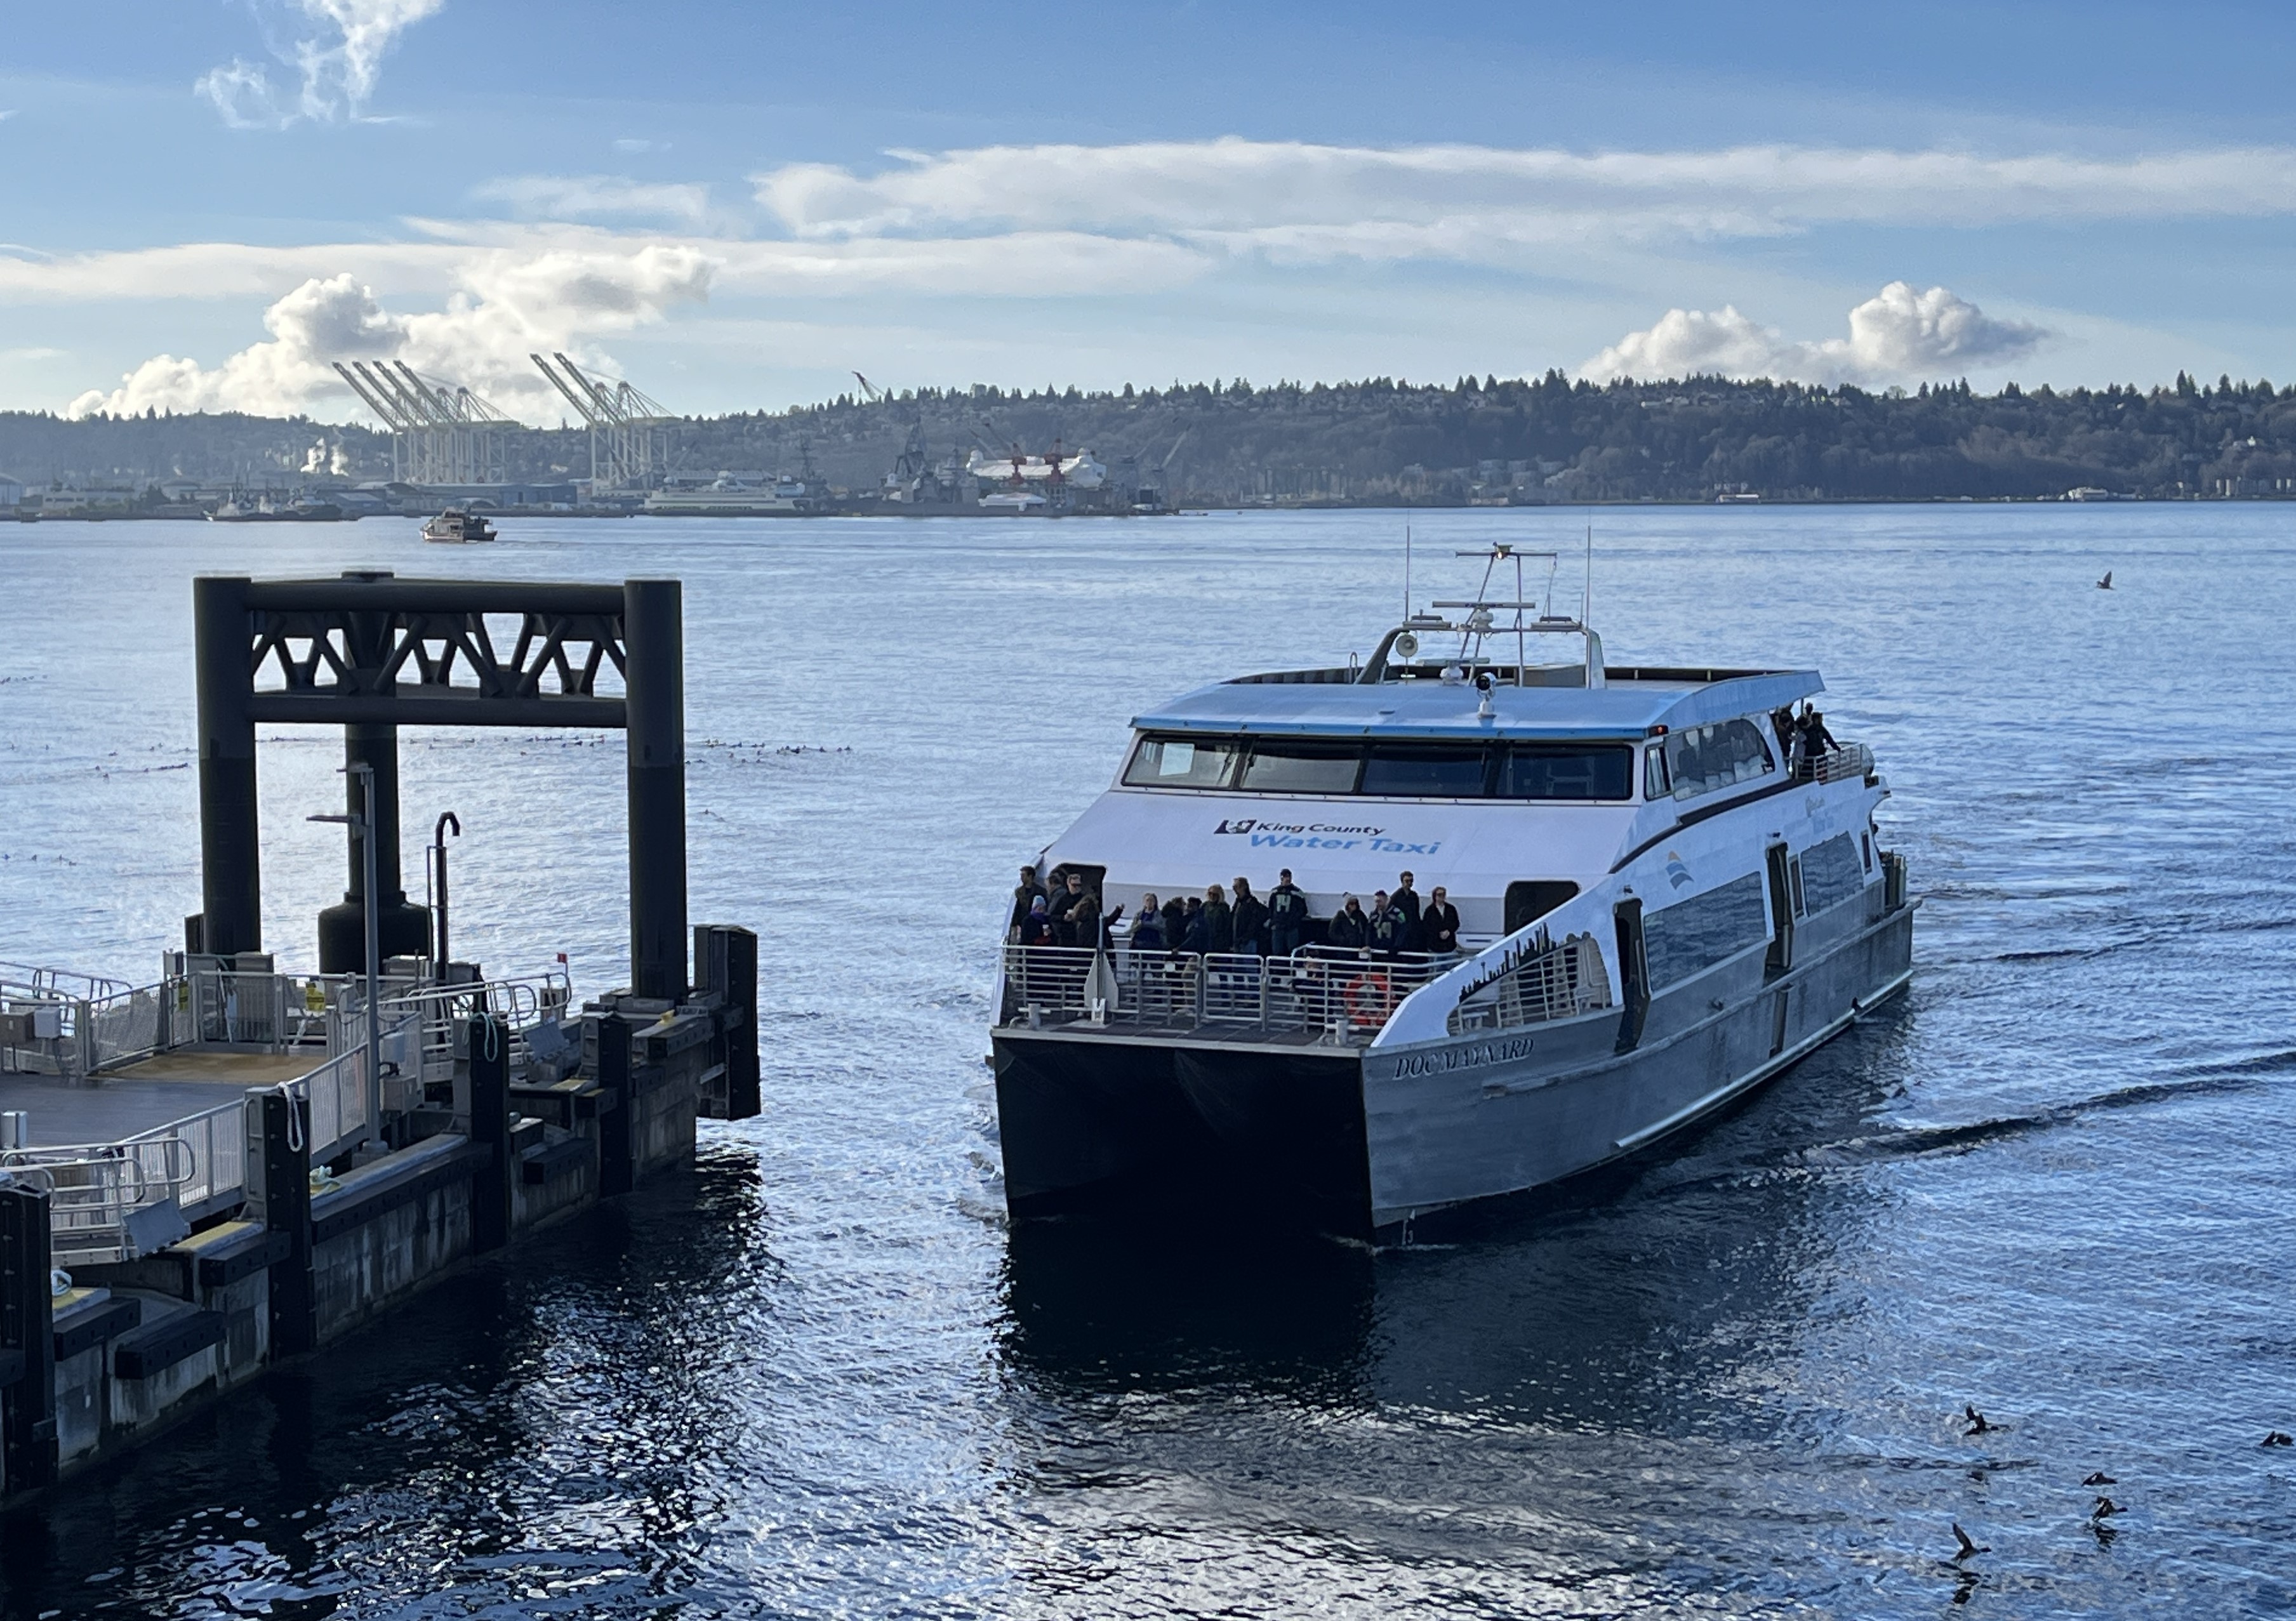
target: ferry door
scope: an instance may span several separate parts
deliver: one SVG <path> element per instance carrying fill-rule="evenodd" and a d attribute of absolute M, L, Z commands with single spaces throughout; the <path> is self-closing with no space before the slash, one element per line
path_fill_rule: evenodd
<path fill-rule="evenodd" d="M 1782 842 L 1770 845 L 1767 851 L 1767 893 L 1773 922 L 1773 933 L 1766 963 L 1767 977 L 1775 978 L 1792 968 L 1795 913 L 1792 878 L 1792 860 L 1788 846 Z"/>
<path fill-rule="evenodd" d="M 1616 1049 L 1621 1054 L 1637 1047 L 1649 1009 L 1651 997 L 1644 933 L 1643 906 L 1640 898 L 1630 897 L 1617 904 L 1614 912 L 1624 1009 Z"/>

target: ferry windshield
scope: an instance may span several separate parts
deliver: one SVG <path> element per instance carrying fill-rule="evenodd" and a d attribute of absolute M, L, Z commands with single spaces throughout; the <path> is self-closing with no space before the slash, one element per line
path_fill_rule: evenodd
<path fill-rule="evenodd" d="M 1491 798 L 1558 801 L 1629 801 L 1632 798 L 1633 749 L 1629 744 L 1609 742 L 1365 742 L 1339 739 L 1181 738 L 1152 735 L 1141 738 L 1121 779 L 1127 786 L 1252 793 L 1437 798 Z"/>

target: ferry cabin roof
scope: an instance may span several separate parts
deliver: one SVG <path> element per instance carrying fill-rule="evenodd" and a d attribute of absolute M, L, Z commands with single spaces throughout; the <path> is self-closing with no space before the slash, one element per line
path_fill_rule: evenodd
<path fill-rule="evenodd" d="M 1321 918 L 1350 892 L 1365 900 L 1409 868 L 1423 898 L 1439 883 L 1461 908 L 1464 936 L 1485 941 L 1517 927 L 1522 907 L 1591 887 L 1627 853 L 1711 807 L 1782 782 L 1786 765 L 1766 716 L 1824 688 L 1816 672 L 1614 671 L 1605 686 L 1512 685 L 1513 667 L 1487 696 L 1469 680 L 1349 681 L 1346 671 L 1244 678 L 1201 688 L 1134 721 L 1142 737 L 1111 786 L 1043 856 L 1049 865 L 1075 864 L 1099 874 L 1105 903 L 1136 907 L 1144 889 L 1167 900 L 1245 873 L 1262 892 L 1289 866 Z M 1717 759 L 1710 786 L 1675 778 L 1654 789 L 1638 745 L 1658 735 L 1695 749 L 1700 728 L 1753 720 Z M 1297 754 L 1288 739 L 1359 745 L 1334 774 L 1277 769 L 1261 787 L 1243 757 L 1254 738 Z M 1414 773 L 1414 759 L 1454 755 L 1476 743 L 1463 787 L 1439 769 Z M 1174 747 L 1192 738 L 1197 747 L 1176 759 Z"/>
<path fill-rule="evenodd" d="M 1481 714 L 1483 693 L 1470 681 L 1446 683 L 1430 672 L 1421 679 L 1348 682 L 1341 671 L 1242 678 L 1200 688 L 1133 722 L 1143 732 L 1444 740 L 1510 738 L 1639 740 L 1660 730 L 1677 731 L 1784 708 L 1824 690 L 1816 671 L 1711 672 L 1620 669 L 1611 670 L 1604 686 L 1513 685 L 1512 666 L 1492 671 L 1501 678 L 1489 693 L 1491 715 Z"/>

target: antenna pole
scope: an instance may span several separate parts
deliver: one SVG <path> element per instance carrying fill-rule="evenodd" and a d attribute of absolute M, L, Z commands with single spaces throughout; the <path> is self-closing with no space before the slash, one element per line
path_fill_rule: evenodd
<path fill-rule="evenodd" d="M 1404 585 L 1403 619 L 1406 622 L 1410 619 L 1412 612 L 1410 605 L 1411 594 L 1412 538 L 1410 526 L 1406 523 L 1406 566 Z"/>
<path fill-rule="evenodd" d="M 1590 521 L 1587 527 L 1586 569 L 1582 589 L 1582 607 L 1581 624 L 1584 627 L 1590 622 L 1591 604 L 1592 534 Z"/>

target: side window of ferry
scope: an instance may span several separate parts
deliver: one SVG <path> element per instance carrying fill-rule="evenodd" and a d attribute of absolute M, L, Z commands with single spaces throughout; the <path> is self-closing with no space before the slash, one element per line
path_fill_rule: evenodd
<path fill-rule="evenodd" d="M 1126 785 L 1208 789 L 1227 787 L 1238 749 L 1231 741 L 1147 737 L 1139 743 L 1123 777 Z"/>
<path fill-rule="evenodd" d="M 1652 987 L 1662 988 L 1716 965 L 1742 949 L 1763 943 L 1768 937 L 1761 875 L 1754 872 L 1644 916 L 1645 954 Z"/>
<path fill-rule="evenodd" d="M 1625 745 L 1532 745 L 1518 743 L 1511 747 L 1500 774 L 1499 795 L 1504 798 L 1557 800 L 1625 800 L 1632 798 L 1633 749 Z"/>
<path fill-rule="evenodd" d="M 1864 887 L 1865 872 L 1852 836 L 1842 832 L 1805 851 L 1801 857 L 1806 911 L 1814 913 L 1838 904 Z"/>
<path fill-rule="evenodd" d="M 1345 794 L 1354 791 L 1362 750 L 1355 743 L 1302 741 L 1272 741 L 1254 744 L 1245 760 L 1240 785 L 1246 791 Z"/>
<path fill-rule="evenodd" d="M 1360 790 L 1366 795 L 1439 798 L 1480 798 L 1486 792 L 1487 751 L 1481 745 L 1449 746 L 1374 743 L 1370 749 Z"/>
<path fill-rule="evenodd" d="M 1667 756 L 1676 798 L 1690 798 L 1759 777 L 1771 768 L 1772 756 L 1758 728 L 1746 720 L 1735 719 L 1677 732 L 1668 739 Z"/>

